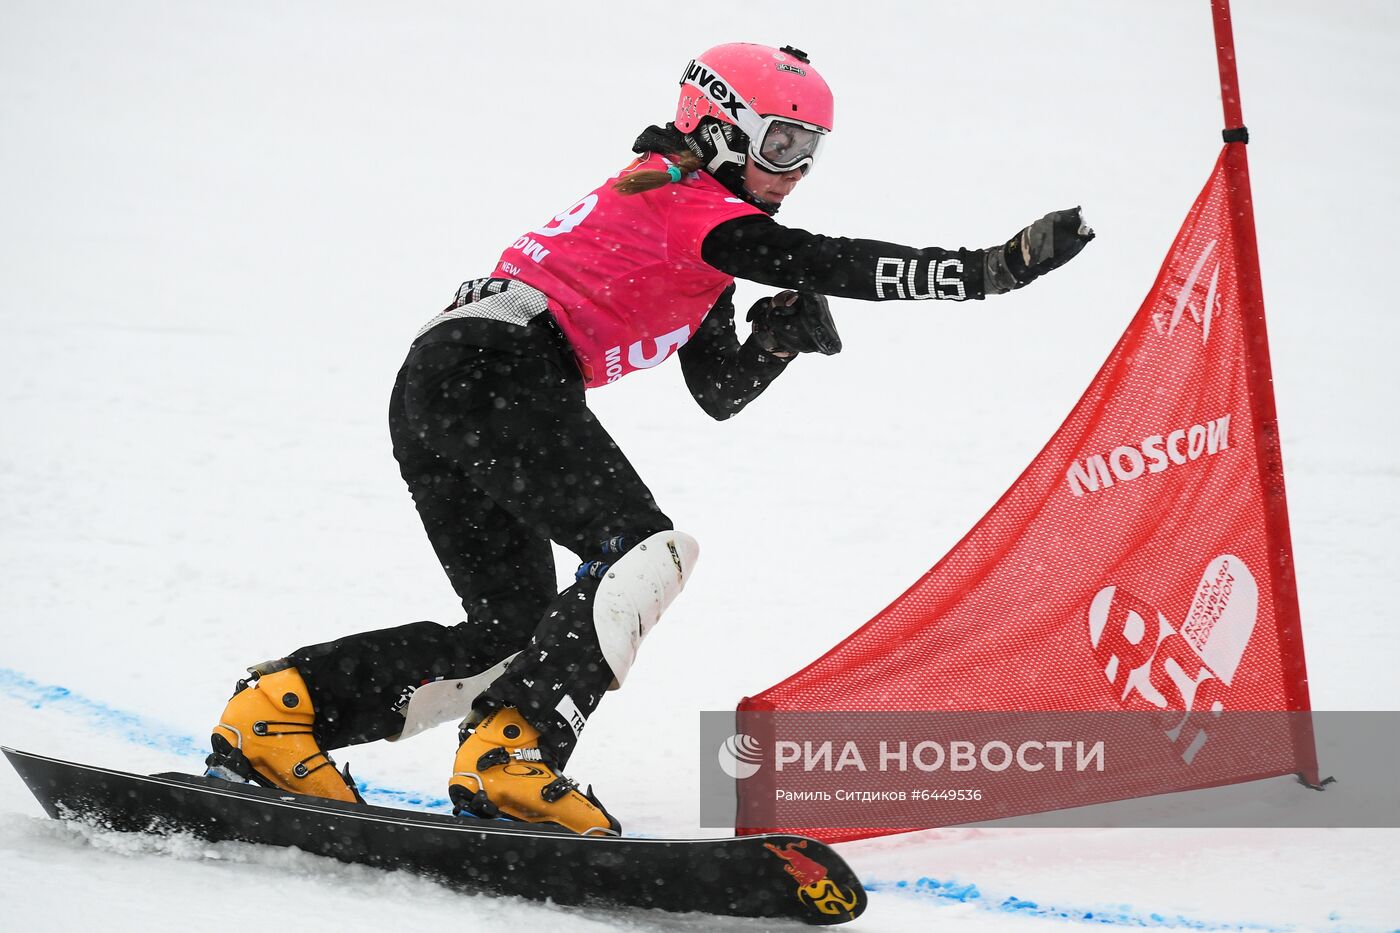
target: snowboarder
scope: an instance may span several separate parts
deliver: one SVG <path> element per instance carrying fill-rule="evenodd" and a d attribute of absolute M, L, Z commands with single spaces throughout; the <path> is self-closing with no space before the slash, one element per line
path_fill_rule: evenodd
<path fill-rule="evenodd" d="M 1093 236 L 1075 209 L 1051 213 L 992 248 L 948 250 L 819 235 L 778 224 L 772 217 L 813 165 L 833 121 L 833 95 L 804 52 L 735 42 L 711 49 L 686 65 L 674 122 L 644 129 L 632 148 L 637 157 L 618 174 L 508 247 L 489 276 L 463 283 L 451 304 L 416 335 L 393 389 L 388 416 L 394 454 L 436 553 L 468 615 L 451 628 L 427 621 L 345 637 L 249 669 L 213 731 L 210 774 L 341 800 L 359 800 L 353 780 L 337 770 L 327 752 L 352 744 L 403 737 L 431 724 L 466 716 L 448 791 L 459 813 L 558 824 L 579 834 L 617 834 L 620 823 L 562 771 L 602 694 L 624 682 L 640 642 L 690 578 L 698 545 L 675 526 L 586 404 L 584 392 L 678 354 L 687 385 L 702 408 L 717 420 L 737 414 L 803 353 L 837 354 L 842 345 L 824 295 L 869 300 L 981 298 L 1014 290 L 1074 257 Z M 751 333 L 741 344 L 736 335 L 732 297 L 736 277 L 784 290 L 750 308 Z M 581 560 L 573 584 L 557 593 L 550 541 L 571 549 Z"/>

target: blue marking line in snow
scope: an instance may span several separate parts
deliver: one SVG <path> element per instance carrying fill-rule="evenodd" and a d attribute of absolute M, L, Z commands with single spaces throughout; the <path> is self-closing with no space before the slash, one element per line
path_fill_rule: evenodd
<path fill-rule="evenodd" d="M 130 743 L 157 750 L 183 756 L 207 755 L 204 744 L 186 735 L 180 735 L 139 716 L 90 699 L 61 686 L 42 684 L 9 668 L 0 668 L 0 691 L 36 709 L 51 708 L 83 717 L 87 723 L 100 731 L 120 736 Z"/>
<path fill-rule="evenodd" d="M 915 881 L 874 881 L 865 884 L 866 890 L 875 893 L 888 892 L 935 898 L 974 905 L 978 909 L 1016 915 L 1094 923 L 1110 926 L 1145 928 L 1168 928 L 1201 931 L 1262 931 L 1266 933 L 1283 933 L 1294 928 L 1255 923 L 1223 923 L 1197 920 L 1180 915 L 1136 912 L 1125 906 L 1111 906 L 1100 908 L 1066 907 L 1047 905 L 1011 896 L 999 899 L 983 896 L 975 884 L 921 877 Z"/>
<path fill-rule="evenodd" d="M 201 763 L 196 772 L 202 773 L 202 760 L 209 752 L 208 738 L 196 738 L 171 731 L 166 727 L 136 714 L 115 708 L 73 692 L 65 687 L 41 683 L 11 669 L 0 667 L 0 693 L 24 703 L 34 709 L 53 709 L 83 718 L 87 725 L 99 731 L 119 736 L 131 744 L 179 756 L 197 758 Z M 379 805 L 441 811 L 452 807 L 448 799 L 357 781 L 358 788 L 367 801 Z"/>
<path fill-rule="evenodd" d="M 425 795 L 415 792 L 375 786 L 366 782 L 357 780 L 357 787 L 367 803 L 380 806 L 435 811 L 452 810 L 452 803 L 448 798 Z"/>

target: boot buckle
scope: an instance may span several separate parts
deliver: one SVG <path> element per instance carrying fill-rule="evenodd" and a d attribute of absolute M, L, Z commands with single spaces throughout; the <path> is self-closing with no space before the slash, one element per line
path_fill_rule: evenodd
<path fill-rule="evenodd" d="M 560 774 L 555 780 L 545 785 L 541 790 L 541 796 L 547 803 L 554 803 L 566 796 L 572 791 L 576 790 L 578 786 L 577 782 Z"/>
<path fill-rule="evenodd" d="M 477 769 L 483 771 L 492 767 L 508 764 L 511 759 L 510 753 L 504 747 L 495 747 L 486 752 L 479 757 L 477 763 Z"/>

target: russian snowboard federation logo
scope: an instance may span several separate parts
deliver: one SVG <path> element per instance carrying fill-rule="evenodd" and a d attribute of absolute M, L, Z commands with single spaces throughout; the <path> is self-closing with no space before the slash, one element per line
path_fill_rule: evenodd
<path fill-rule="evenodd" d="M 760 743 L 754 737 L 741 733 L 729 736 L 722 742 L 717 755 L 721 769 L 731 778 L 741 780 L 751 777 L 759 770 L 762 762 L 762 752 Z"/>
<path fill-rule="evenodd" d="M 1220 714 L 1257 621 L 1258 584 L 1241 558 L 1227 553 L 1209 562 L 1197 586 L 1187 618 L 1178 630 L 1171 625 L 1164 614 L 1121 586 L 1101 588 L 1092 601 L 1088 613 L 1090 645 L 1117 700 L 1126 709 L 1153 709 L 1183 712 L 1182 721 L 1166 733 L 1171 742 L 1184 741 L 1182 759 L 1189 765 L 1208 738 L 1204 729 L 1182 731 L 1192 713 Z"/>
<path fill-rule="evenodd" d="M 1228 686 L 1232 681 L 1257 621 L 1258 589 L 1256 581 L 1241 559 L 1230 555 L 1224 555 L 1215 559 L 1207 568 L 1198 586 L 1190 614 L 1181 633 L 1209 668 Z"/>

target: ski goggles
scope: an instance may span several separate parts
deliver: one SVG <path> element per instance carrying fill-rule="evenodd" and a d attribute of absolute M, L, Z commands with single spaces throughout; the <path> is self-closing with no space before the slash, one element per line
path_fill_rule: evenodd
<path fill-rule="evenodd" d="M 824 128 L 784 118 L 771 116 L 763 118 L 760 134 L 750 136 L 750 155 L 760 167 L 770 172 L 779 174 L 794 170 L 801 170 L 804 175 L 811 170 L 817 158 L 822 138 L 827 132 Z"/>

